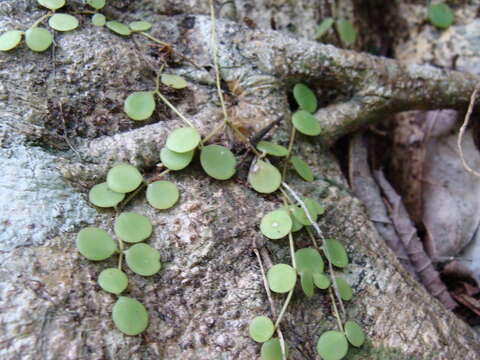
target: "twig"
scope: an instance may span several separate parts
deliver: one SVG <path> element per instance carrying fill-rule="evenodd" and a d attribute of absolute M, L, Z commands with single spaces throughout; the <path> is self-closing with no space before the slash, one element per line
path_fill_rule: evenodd
<path fill-rule="evenodd" d="M 457 145 L 460 157 L 464 168 L 469 172 L 475 176 L 480 178 L 480 173 L 472 169 L 467 163 L 463 153 L 462 144 L 464 133 L 468 125 L 470 117 L 472 113 L 476 98 L 478 90 L 480 89 L 480 83 L 474 90 L 471 95 L 470 101 L 466 115 L 463 124 L 460 129 L 459 134 L 457 141 Z"/>

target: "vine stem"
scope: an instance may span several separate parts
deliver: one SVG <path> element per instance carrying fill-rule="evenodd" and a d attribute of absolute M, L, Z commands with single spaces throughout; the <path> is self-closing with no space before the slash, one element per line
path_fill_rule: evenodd
<path fill-rule="evenodd" d="M 336 317 L 337 323 L 340 331 L 343 333 L 344 331 L 342 324 L 336 304 L 335 299 L 332 292 L 331 288 L 329 288 L 329 293 L 332 303 L 334 309 L 334 313 Z"/>
<path fill-rule="evenodd" d="M 282 179 L 285 180 L 286 176 L 287 166 L 288 168 L 288 162 L 291 156 L 291 154 L 295 138 L 296 130 L 294 126 L 292 124 L 291 128 L 291 131 L 288 148 L 288 153 L 284 163 L 284 165 L 282 173 Z"/>
<path fill-rule="evenodd" d="M 118 237 L 117 236 L 118 240 L 120 253 L 119 254 L 118 265 L 118 269 L 121 270 L 122 270 L 122 266 L 123 252 L 124 247 L 123 245 L 123 241 Z"/>
<path fill-rule="evenodd" d="M 51 11 L 41 17 L 32 24 L 31 28 L 37 27 L 38 25 L 46 19 L 54 14 L 54 13 L 55 12 Z"/>
<path fill-rule="evenodd" d="M 163 96 L 157 89 L 155 92 L 160 99 L 171 109 L 187 124 L 191 127 L 194 128 L 196 128 L 195 127 L 192 122 L 179 112 L 175 106 L 168 101 L 168 99 Z"/>
<path fill-rule="evenodd" d="M 140 34 L 157 43 L 166 47 L 171 47 L 171 45 L 158 39 L 147 33 L 143 32 L 142 32 L 137 33 Z"/>

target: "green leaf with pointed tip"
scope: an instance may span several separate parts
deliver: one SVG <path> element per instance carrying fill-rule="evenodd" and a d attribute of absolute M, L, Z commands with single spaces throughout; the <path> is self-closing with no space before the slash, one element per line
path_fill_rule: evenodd
<path fill-rule="evenodd" d="M 142 32 L 147 31 L 151 29 L 152 25 L 150 22 L 144 21 L 134 21 L 129 24 L 130 29 L 134 32 Z"/>
<path fill-rule="evenodd" d="M 301 282 L 301 286 L 303 291 L 307 297 L 310 297 L 314 295 L 313 279 L 312 274 L 313 273 L 307 272 L 301 272 L 300 274 Z"/>
<path fill-rule="evenodd" d="M 271 193 L 275 191 L 280 187 L 281 183 L 281 175 L 278 169 L 272 165 L 268 163 L 261 160 L 258 160 L 249 174 L 248 179 L 250 184 L 257 192 L 262 193 Z"/>
<path fill-rule="evenodd" d="M 348 301 L 352 299 L 353 297 L 353 291 L 350 285 L 341 277 L 336 277 L 335 280 L 339 293 L 340 296 L 343 300 Z"/>
<path fill-rule="evenodd" d="M 47 29 L 39 27 L 29 28 L 25 33 L 26 44 L 32 51 L 39 52 L 43 52 L 49 48 L 53 41 L 53 36 Z"/>
<path fill-rule="evenodd" d="M 281 347 L 281 344 L 278 338 L 273 338 L 262 344 L 261 351 L 261 360 L 281 360 L 283 359 Z M 285 354 L 288 359 L 288 345 L 289 344 L 285 343 Z"/>
<path fill-rule="evenodd" d="M 187 84 L 186 80 L 182 77 L 178 75 L 172 74 L 167 74 L 165 73 L 161 75 L 161 81 L 164 85 L 177 89 L 181 89 L 186 88 Z"/>
<path fill-rule="evenodd" d="M 108 258 L 116 251 L 116 244 L 110 235 L 105 231 L 101 229 L 93 227 L 88 227 L 83 229 L 77 234 L 76 245 L 80 253 L 88 259 L 94 261 L 100 261 Z"/>
<path fill-rule="evenodd" d="M 93 25 L 100 27 L 101 27 L 105 26 L 106 22 L 106 17 L 102 14 L 98 13 L 93 15 L 92 20 Z"/>
<path fill-rule="evenodd" d="M 336 28 L 341 40 L 344 45 L 348 46 L 352 45 L 355 41 L 357 36 L 357 33 L 352 24 L 350 21 L 344 19 L 340 19 L 336 21 Z"/>
<path fill-rule="evenodd" d="M 155 109 L 154 93 L 150 91 L 141 91 L 137 92 L 134 92 L 127 97 L 124 104 L 124 110 L 130 119 L 138 121 L 145 120 L 151 117 Z"/>
<path fill-rule="evenodd" d="M 201 139 L 200 135 L 196 129 L 191 127 L 184 127 L 176 129 L 170 133 L 167 139 L 166 143 L 166 147 L 170 150 L 178 153 L 182 153 L 191 151 L 195 149 L 199 144 Z"/>
<path fill-rule="evenodd" d="M 269 238 L 274 240 L 282 238 L 286 236 L 291 231 L 292 227 L 292 222 L 291 218 L 286 210 L 282 209 L 277 209 L 266 214 L 261 220 L 260 229 L 263 235 Z"/>
<path fill-rule="evenodd" d="M 314 176 L 312 171 L 306 162 L 299 157 L 297 156 L 293 156 L 290 160 L 294 168 L 298 175 L 306 181 L 310 182 L 314 180 Z"/>
<path fill-rule="evenodd" d="M 304 110 L 298 110 L 293 114 L 292 118 L 292 122 L 294 126 L 297 130 L 303 134 L 310 136 L 316 136 L 321 133 L 321 129 L 319 121 L 310 113 Z"/>
<path fill-rule="evenodd" d="M 109 188 L 113 191 L 120 193 L 127 193 L 132 191 L 136 189 L 143 182 L 143 178 L 137 168 L 129 164 L 124 163 L 115 166 L 108 171 L 107 176 L 107 184 Z"/>
<path fill-rule="evenodd" d="M 56 10 L 64 6 L 65 4 L 65 0 L 37 0 L 37 1 L 40 5 L 45 7 L 51 10 Z"/>
<path fill-rule="evenodd" d="M 288 149 L 283 146 L 271 142 L 265 141 L 261 141 L 257 144 L 256 149 L 257 147 L 258 151 L 263 152 L 270 155 L 279 157 L 283 157 L 288 155 Z"/>
<path fill-rule="evenodd" d="M 145 216 L 131 212 L 125 212 L 120 214 L 115 221 L 114 228 L 115 234 L 122 240 L 129 243 L 136 243 L 144 240 L 148 238 L 152 233 L 153 228 L 151 223 L 149 219 Z"/>
<path fill-rule="evenodd" d="M 161 268 L 160 257 L 160 253 L 154 248 L 146 244 L 142 243 L 138 243 L 130 247 L 125 253 L 125 259 L 128 266 L 132 271 L 140 275 L 145 276 L 151 276 L 157 273 Z"/>
<path fill-rule="evenodd" d="M 344 247 L 338 240 L 334 239 L 325 239 L 325 248 L 323 248 L 325 255 L 330 262 L 334 265 L 341 268 L 348 266 L 348 257 Z"/>
<path fill-rule="evenodd" d="M 319 273 L 323 273 L 324 269 L 324 263 L 322 258 L 320 254 L 316 249 L 312 248 L 305 248 L 297 250 L 295 253 L 296 267 L 298 273 L 308 273 L 312 274 Z"/>
<path fill-rule="evenodd" d="M 315 95 L 311 89 L 304 84 L 300 83 L 294 86 L 293 91 L 293 95 L 295 99 L 301 110 L 304 110 L 310 113 L 314 113 L 317 108 L 317 99 Z M 315 125 L 318 124 L 318 128 L 320 128 L 317 120 L 315 118 Z"/>
<path fill-rule="evenodd" d="M 173 183 L 169 181 L 165 181 L 156 181 L 148 185 L 146 193 L 146 198 L 149 204 L 153 207 L 157 209 L 162 210 L 167 209 L 173 207 L 179 198 L 179 194 L 177 186 Z"/>
<path fill-rule="evenodd" d="M 106 23 L 106 27 L 116 34 L 124 36 L 128 36 L 131 35 L 131 31 L 129 27 L 117 21 L 107 21 Z"/>
<path fill-rule="evenodd" d="M 49 18 L 49 26 L 58 31 L 66 32 L 67 31 L 71 31 L 75 29 L 79 26 L 79 22 L 75 17 L 68 14 L 64 14 L 56 13 Z"/>
<path fill-rule="evenodd" d="M 257 342 L 262 343 L 270 339 L 274 332 L 274 325 L 271 319 L 265 316 L 258 316 L 251 321 L 249 325 L 249 334 L 252 339 Z"/>
<path fill-rule="evenodd" d="M 289 291 L 294 288 L 296 281 L 297 276 L 294 268 L 287 264 L 276 264 L 269 269 L 267 273 L 267 278 L 270 289 L 274 292 L 279 293 L 285 293 Z"/>
<path fill-rule="evenodd" d="M 320 40 L 327 31 L 331 28 L 334 23 L 334 19 L 332 17 L 328 17 L 324 19 L 317 28 L 316 32 L 314 36 L 315 40 Z"/>
<path fill-rule="evenodd" d="M 235 171 L 236 161 L 235 157 L 231 151 L 227 148 L 223 146 L 213 144 L 203 147 L 200 154 L 200 159 L 201 165 L 205 172 L 210 176 L 216 179 L 221 180 L 225 180 L 230 178 L 234 175 Z"/>
<path fill-rule="evenodd" d="M 105 291 L 118 295 L 126 289 L 128 285 L 128 278 L 124 272 L 116 268 L 107 268 L 100 273 L 98 280 L 100 287 Z"/>
<path fill-rule="evenodd" d="M 356 322 L 352 321 L 347 321 L 344 326 L 345 332 L 345 334 L 348 340 L 353 346 L 358 347 L 362 346 L 365 340 L 365 335 L 362 329 Z"/>
<path fill-rule="evenodd" d="M 118 193 L 111 190 L 108 186 L 106 182 L 93 186 L 89 192 L 89 200 L 94 206 L 105 208 L 109 207 L 113 207 L 117 205 L 124 199 L 125 195 L 124 193 Z"/>
<path fill-rule="evenodd" d="M 317 345 L 317 351 L 323 360 L 339 360 L 345 357 L 348 351 L 348 343 L 345 337 L 341 332 L 335 331 L 327 331 L 322 334 L 319 339 Z"/>
<path fill-rule="evenodd" d="M 106 2 L 105 0 L 87 0 L 87 4 L 91 6 L 93 8 L 97 10 L 99 10 L 103 8 L 105 6 Z"/>
<path fill-rule="evenodd" d="M 147 328 L 149 320 L 148 314 L 143 304 L 136 300 L 131 298 L 122 296 L 117 301 L 113 307 L 112 312 L 112 318 L 115 325 L 124 334 L 133 336 L 142 333 Z"/>
<path fill-rule="evenodd" d="M 437 3 L 435 4 L 431 4 L 428 9 L 428 16 L 431 23 L 438 28 L 445 29 L 452 25 L 454 21 L 454 15 L 452 11 L 448 5 L 444 3 Z"/>
<path fill-rule="evenodd" d="M 327 289 L 330 285 L 331 284 L 329 279 L 325 274 L 321 273 L 317 273 L 313 274 L 313 281 L 315 285 L 316 286 L 320 289 Z"/>
<path fill-rule="evenodd" d="M 0 51 L 8 51 L 13 49 L 18 46 L 18 45 L 21 41 L 23 32 L 21 31 L 16 30 L 12 30 L 4 33 L 0 36 Z"/>
<path fill-rule="evenodd" d="M 166 147 L 163 147 L 160 153 L 160 159 L 163 165 L 165 165 L 168 169 L 177 171 L 183 169 L 189 165 L 193 158 L 194 150 L 188 151 L 190 152 L 178 153 L 170 150 Z"/>

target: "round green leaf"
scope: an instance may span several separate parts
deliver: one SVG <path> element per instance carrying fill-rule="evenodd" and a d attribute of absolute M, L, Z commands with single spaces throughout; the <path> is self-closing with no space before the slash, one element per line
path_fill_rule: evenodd
<path fill-rule="evenodd" d="M 102 14 L 98 13 L 93 15 L 92 20 L 93 25 L 100 27 L 101 27 L 105 26 L 106 22 L 106 17 Z"/>
<path fill-rule="evenodd" d="M 343 300 L 348 301 L 352 299 L 353 297 L 353 291 L 349 284 L 341 277 L 336 277 L 335 280 L 339 293 L 340 296 Z"/>
<path fill-rule="evenodd" d="M 125 334 L 133 336 L 141 333 L 147 328 L 149 320 L 148 318 L 148 314 L 143 304 L 136 300 L 131 298 L 121 296 L 117 301 L 113 307 L 112 312 L 112 318 L 114 323 L 119 330 Z"/>
<path fill-rule="evenodd" d="M 213 144 L 203 147 L 200 154 L 200 159 L 201 165 L 205 172 L 210 176 L 216 179 L 221 180 L 225 180 L 230 178 L 234 175 L 235 171 L 236 161 L 235 157 L 231 151 L 227 148 L 223 146 Z"/>
<path fill-rule="evenodd" d="M 310 88 L 304 84 L 300 83 L 295 85 L 293 91 L 293 95 L 295 99 L 301 110 L 304 110 L 310 113 L 314 113 L 317 108 L 317 99 L 315 95 Z M 318 122 L 315 118 L 315 124 L 318 124 Z M 317 128 L 320 128 L 319 124 Z"/>
<path fill-rule="evenodd" d="M 301 282 L 301 286 L 303 291 L 307 297 L 310 297 L 314 295 L 313 279 L 312 274 L 313 273 L 307 272 L 301 272 L 300 274 Z"/>
<path fill-rule="evenodd" d="M 172 151 L 165 147 L 162 147 L 160 154 L 160 159 L 163 165 L 165 165 L 168 169 L 173 170 L 179 170 L 183 169 L 189 165 L 192 160 L 194 154 L 194 150 L 188 151 L 190 152 L 179 153 Z"/>
<path fill-rule="evenodd" d="M 283 157 L 288 155 L 288 149 L 283 146 L 279 145 L 278 144 L 266 141 L 261 141 L 257 144 L 256 148 L 261 152 L 274 156 Z"/>
<path fill-rule="evenodd" d="M 355 42 L 357 35 L 357 33 L 352 24 L 350 21 L 344 19 L 340 19 L 336 21 L 336 28 L 341 40 L 343 44 L 347 46 L 351 45 Z"/>
<path fill-rule="evenodd" d="M 12 30 L 4 33 L 0 36 L 0 51 L 7 51 L 11 50 L 16 47 L 17 47 L 20 42 L 21 41 L 23 32 L 21 31 L 16 30 Z"/>
<path fill-rule="evenodd" d="M 328 277 L 325 274 L 321 273 L 314 273 L 313 276 L 313 281 L 315 285 L 316 286 L 320 289 L 327 289 L 330 285 L 330 281 Z"/>
<path fill-rule="evenodd" d="M 55 14 L 49 18 L 49 26 L 58 31 L 60 31 L 64 32 L 73 30 L 79 26 L 79 22 L 78 21 L 75 17 L 68 14 L 62 14 L 56 13 L 58 14 Z"/>
<path fill-rule="evenodd" d="M 266 341 L 270 339 L 274 332 L 274 325 L 271 319 L 265 316 L 258 316 L 251 321 L 249 325 L 249 334 L 251 338 L 257 342 L 261 343 Z"/>
<path fill-rule="evenodd" d="M 53 36 L 47 29 L 38 27 L 28 29 L 25 33 L 26 44 L 32 51 L 39 52 L 43 52 L 49 48 L 53 41 Z"/>
<path fill-rule="evenodd" d="M 269 212 L 261 219 L 260 229 L 263 235 L 273 240 L 282 238 L 286 236 L 291 231 L 292 227 L 292 222 L 291 218 L 288 213 L 285 209 L 280 209 Z"/>
<path fill-rule="evenodd" d="M 109 268 L 102 271 L 99 276 L 98 282 L 101 288 L 105 291 L 118 295 L 126 289 L 128 285 L 128 279 L 125 273 L 120 270 L 116 268 Z"/>
<path fill-rule="evenodd" d="M 178 75 L 172 74 L 167 74 L 165 73 L 161 75 L 161 82 L 165 85 L 176 89 L 180 89 L 184 88 L 188 85 L 187 84 L 186 80 L 182 77 Z"/>
<path fill-rule="evenodd" d="M 115 234 L 122 240 L 129 243 L 136 243 L 144 240 L 148 238 L 152 233 L 152 225 L 149 219 L 145 216 L 131 212 L 124 212 L 118 216 L 115 222 L 114 227 Z"/>
<path fill-rule="evenodd" d="M 170 150 L 178 153 L 182 153 L 191 151 L 195 149 L 199 144 L 201 139 L 200 135 L 196 129 L 191 127 L 185 127 L 176 129 L 170 133 L 167 139 L 166 143 L 166 147 Z"/>
<path fill-rule="evenodd" d="M 347 354 L 348 350 L 348 343 L 345 337 L 341 332 L 335 331 L 328 331 L 323 333 L 319 339 L 317 345 L 317 351 L 323 360 L 339 360 L 343 358 Z"/>
<path fill-rule="evenodd" d="M 277 168 L 270 164 L 259 159 L 249 174 L 248 179 L 250 184 L 257 192 L 262 193 L 271 193 L 277 190 L 280 186 L 282 181 L 280 172 Z"/>
<path fill-rule="evenodd" d="M 137 168 L 129 164 L 124 163 L 115 166 L 108 171 L 107 176 L 107 184 L 110 189 L 116 192 L 121 193 L 127 193 L 132 191 L 136 189 L 142 182 L 143 178 Z"/>
<path fill-rule="evenodd" d="M 77 234 L 76 245 L 80 253 L 88 259 L 94 261 L 100 261 L 108 258 L 116 251 L 116 244 L 110 235 L 105 231 L 101 229 L 93 227 L 88 227 L 83 229 Z"/>
<path fill-rule="evenodd" d="M 284 293 L 288 292 L 295 287 L 296 279 L 296 273 L 293 267 L 287 264 L 278 264 L 273 266 L 268 270 L 267 274 L 267 278 L 270 289 L 274 292 L 279 293 Z"/>
<path fill-rule="evenodd" d="M 321 129 L 319 121 L 310 113 L 304 110 L 299 110 L 294 113 L 292 117 L 292 122 L 294 126 L 297 130 L 303 134 L 311 136 L 316 136 L 321 133 Z"/>
<path fill-rule="evenodd" d="M 324 263 L 322 258 L 320 254 L 316 249 L 312 248 L 305 248 L 297 250 L 295 253 L 296 267 L 299 273 L 307 272 L 311 274 L 318 273 L 322 273 L 324 270 Z"/>
<path fill-rule="evenodd" d="M 37 0 L 37 1 L 40 5 L 45 7 L 51 10 L 55 10 L 60 8 L 64 6 L 65 4 L 65 0 Z"/>
<path fill-rule="evenodd" d="M 362 346 L 365 340 L 365 335 L 362 329 L 356 322 L 352 321 L 347 321 L 344 326 L 345 332 L 345 334 L 348 340 L 353 346 L 358 347 Z"/>
<path fill-rule="evenodd" d="M 294 168 L 298 175 L 306 181 L 310 181 L 309 182 L 313 181 L 314 177 L 312 170 L 310 168 L 306 162 L 299 157 L 298 156 L 294 156 L 291 158 L 291 162 Z"/>
<path fill-rule="evenodd" d="M 89 192 L 89 200 L 94 206 L 105 208 L 110 207 L 114 207 L 124 199 L 125 194 L 112 191 L 108 186 L 106 182 L 93 186 Z"/>
<path fill-rule="evenodd" d="M 125 256 L 126 262 L 129 268 L 134 272 L 140 275 L 145 276 L 150 276 L 155 274 L 159 271 L 161 267 L 160 258 L 160 253 L 154 248 L 148 245 L 143 243 L 139 243 L 132 246 L 125 252 Z"/>
<path fill-rule="evenodd" d="M 291 205 L 287 207 L 284 207 L 285 210 L 287 210 L 292 221 L 292 227 L 291 232 L 295 232 L 300 231 L 303 227 L 304 225 L 297 220 L 293 214 L 293 213 L 297 207 L 295 205 Z"/>
<path fill-rule="evenodd" d="M 87 0 L 87 4 L 94 8 L 94 9 L 99 10 L 103 8 L 105 6 L 106 2 L 105 0 Z"/>
<path fill-rule="evenodd" d="M 153 92 L 149 91 L 140 91 L 130 94 L 126 99 L 124 105 L 124 110 L 130 119 L 138 121 L 145 120 L 149 118 L 153 113 L 155 109 L 155 102 Z"/>
<path fill-rule="evenodd" d="M 331 28 L 334 23 L 334 19 L 332 17 L 328 17 L 324 19 L 317 28 L 316 32 L 314 36 L 315 40 L 320 40 L 327 31 Z"/>
<path fill-rule="evenodd" d="M 131 31 L 129 27 L 117 21 L 107 21 L 106 24 L 107 28 L 111 30 L 111 31 L 115 33 L 123 36 L 127 36 L 131 35 Z"/>
<path fill-rule="evenodd" d="M 314 209 L 316 211 L 317 215 L 323 215 L 325 211 L 325 208 L 317 201 L 313 199 L 307 198 L 304 199 L 305 204 L 309 203 Z M 308 209 L 308 204 L 307 207 Z"/>
<path fill-rule="evenodd" d="M 334 265 L 341 268 L 348 266 L 348 257 L 344 247 L 338 240 L 334 239 L 325 239 L 325 246 L 324 251 L 325 255 L 330 262 Z"/>
<path fill-rule="evenodd" d="M 281 344 L 278 338 L 273 338 L 262 344 L 261 351 L 261 360 L 281 360 L 283 359 L 282 355 Z M 285 343 L 285 354 L 288 358 L 288 345 L 289 344 Z"/>
<path fill-rule="evenodd" d="M 134 32 L 142 32 L 150 30 L 152 26 L 152 24 L 146 21 L 134 21 L 129 24 L 130 29 Z"/>
<path fill-rule="evenodd" d="M 292 208 L 293 212 L 293 217 L 299 222 L 303 225 L 312 225 L 305 212 L 300 206 L 296 206 Z M 309 203 L 308 202 L 304 202 L 306 206 L 310 216 L 315 223 L 317 219 L 317 214 L 314 207 Z"/>
<path fill-rule="evenodd" d="M 176 185 L 169 181 L 165 181 L 156 181 L 148 185 L 146 193 L 146 198 L 149 204 L 153 207 L 161 210 L 170 208 L 175 205 L 179 198 L 179 192 Z"/>
<path fill-rule="evenodd" d="M 454 15 L 452 11 L 448 5 L 444 3 L 437 3 L 435 4 L 431 4 L 428 9 L 428 16 L 431 23 L 438 28 L 445 29 L 452 25 L 454 21 Z"/>

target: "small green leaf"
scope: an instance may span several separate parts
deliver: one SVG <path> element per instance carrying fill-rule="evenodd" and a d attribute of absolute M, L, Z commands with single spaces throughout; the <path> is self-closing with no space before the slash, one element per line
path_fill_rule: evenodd
<path fill-rule="evenodd" d="M 172 151 L 165 147 L 163 147 L 160 153 L 160 159 L 163 165 L 165 165 L 168 169 L 177 171 L 183 169 L 189 165 L 193 158 L 194 150 L 188 151 L 190 152 L 179 153 Z"/>
<path fill-rule="evenodd" d="M 23 32 L 21 31 L 16 30 L 12 30 L 4 33 L 0 36 L 0 51 L 8 51 L 13 49 L 18 46 L 18 45 L 21 41 Z"/>
<path fill-rule="evenodd" d="M 320 289 L 327 289 L 330 285 L 331 284 L 329 279 L 325 274 L 321 273 L 317 273 L 313 274 L 313 281 L 315 285 L 316 286 Z"/>
<path fill-rule="evenodd" d="M 106 22 L 106 17 L 102 14 L 98 13 L 93 15 L 92 20 L 93 25 L 100 27 L 101 27 L 105 26 Z"/>
<path fill-rule="evenodd" d="M 294 218 L 303 225 L 312 225 L 305 212 L 300 206 L 295 206 L 293 209 L 293 213 L 292 213 Z M 317 214 L 314 208 L 311 207 L 311 204 L 307 203 L 305 203 L 306 206 L 310 216 L 315 223 L 317 219 Z"/>
<path fill-rule="evenodd" d="M 335 331 L 328 331 L 323 333 L 319 339 L 317 345 L 317 351 L 323 360 L 339 360 L 345 357 L 348 351 L 348 343 L 345 337 L 341 332 Z"/>
<path fill-rule="evenodd" d="M 29 28 L 25 33 L 26 44 L 32 51 L 39 52 L 43 52 L 49 48 L 53 41 L 53 36 L 47 29 L 39 27 Z"/>
<path fill-rule="evenodd" d="M 125 194 L 112 191 L 108 186 L 106 182 L 93 186 L 89 192 L 89 200 L 94 206 L 105 208 L 110 207 L 114 207 L 124 199 Z"/>
<path fill-rule="evenodd" d="M 336 21 L 336 28 L 341 40 L 344 45 L 348 46 L 352 45 L 355 41 L 357 36 L 357 33 L 352 24 L 350 21 L 344 19 L 340 19 Z"/>
<path fill-rule="evenodd" d="M 341 268 L 348 266 L 348 257 L 344 247 L 338 240 L 334 239 L 325 239 L 325 246 L 324 251 L 325 255 L 330 262 L 334 265 Z"/>
<path fill-rule="evenodd" d="M 279 157 L 283 157 L 288 155 L 288 149 L 283 146 L 271 142 L 265 141 L 261 141 L 257 144 L 256 149 L 257 147 L 258 151 L 263 152 L 270 155 Z"/>
<path fill-rule="evenodd" d="M 182 153 L 191 151 L 195 149 L 199 144 L 201 139 L 200 135 L 196 129 L 191 127 L 184 127 L 176 129 L 170 133 L 167 139 L 166 143 L 166 147 L 170 150 L 178 153 Z"/>
<path fill-rule="evenodd" d="M 300 83 L 294 86 L 293 91 L 293 95 L 300 109 L 308 112 L 309 113 L 314 113 L 317 108 L 317 99 L 315 95 L 311 89 L 304 84 Z M 320 127 L 318 122 L 315 118 L 315 124 L 314 128 L 316 129 L 316 125 L 318 125 L 318 130 Z"/>
<path fill-rule="evenodd" d="M 65 0 L 37 0 L 37 1 L 40 5 L 45 7 L 51 10 L 56 10 L 64 6 L 65 4 Z"/>
<path fill-rule="evenodd" d="M 362 329 L 356 322 L 352 321 L 347 321 L 344 326 L 345 332 L 345 334 L 348 340 L 353 346 L 358 347 L 362 346 L 365 340 L 365 335 Z"/>
<path fill-rule="evenodd" d="M 155 106 L 154 93 L 150 91 L 140 91 L 138 92 L 134 92 L 127 97 L 124 104 L 124 110 L 130 119 L 138 121 L 145 120 L 149 118 L 153 113 Z"/>
<path fill-rule="evenodd" d="M 145 216 L 131 212 L 125 212 L 120 214 L 115 221 L 114 228 L 115 234 L 122 240 L 129 243 L 136 243 L 144 240 L 148 238 L 152 233 L 153 228 L 151 223 L 149 219 Z"/>
<path fill-rule="evenodd" d="M 106 27 L 115 33 L 123 36 L 127 36 L 131 35 L 131 31 L 129 27 L 117 21 L 107 21 L 106 23 Z"/>
<path fill-rule="evenodd" d="M 292 156 L 291 160 L 290 160 L 294 168 L 298 175 L 306 181 L 310 182 L 314 180 L 314 175 L 312 171 L 306 162 L 299 157 L 297 156 Z"/>
<path fill-rule="evenodd" d="M 261 351 L 261 360 L 281 360 L 283 359 L 282 355 L 281 344 L 278 338 L 273 338 L 262 344 Z M 285 354 L 288 359 L 288 345 L 289 344 L 285 343 Z"/>
<path fill-rule="evenodd" d="M 154 248 L 148 245 L 143 243 L 139 243 L 132 246 L 125 252 L 125 259 L 128 266 L 132 271 L 140 275 L 145 276 L 150 276 L 156 274 L 161 268 L 160 257 L 160 253 Z"/>
<path fill-rule="evenodd" d="M 101 288 L 105 291 L 118 295 L 126 289 L 128 285 L 128 279 L 125 273 L 120 270 L 116 268 L 109 268 L 102 271 L 99 276 L 98 282 Z"/>
<path fill-rule="evenodd" d="M 113 307 L 112 312 L 112 318 L 114 323 L 119 330 L 125 334 L 133 336 L 141 333 L 147 328 L 149 320 L 148 318 L 148 314 L 143 304 L 136 300 L 131 298 L 121 296 L 117 301 Z"/>
<path fill-rule="evenodd" d="M 316 249 L 312 248 L 305 248 L 297 250 L 295 253 L 296 267 L 298 273 L 308 273 L 312 274 L 319 273 L 323 273 L 324 269 L 324 263 L 322 258 L 320 254 Z"/>
<path fill-rule="evenodd" d="M 298 110 L 293 114 L 292 118 L 292 122 L 294 126 L 297 130 L 303 134 L 310 136 L 316 136 L 321 133 L 321 129 L 319 121 L 310 113 L 304 110 Z"/>
<path fill-rule="evenodd" d="M 277 168 L 270 164 L 259 159 L 249 174 L 248 179 L 250 184 L 257 192 L 262 193 L 271 193 L 277 190 L 280 186 L 282 181 L 280 172 Z"/>
<path fill-rule="evenodd" d="M 249 325 L 249 334 L 252 339 L 257 342 L 262 343 L 270 339 L 274 332 L 274 325 L 271 319 L 265 316 L 258 316 L 251 321 Z"/>
<path fill-rule="evenodd" d="M 296 281 L 297 276 L 294 268 L 287 264 L 276 264 L 269 269 L 267 273 L 267 278 L 270 289 L 274 292 L 279 293 L 285 293 L 289 291 L 294 288 Z"/>
<path fill-rule="evenodd" d="M 311 297 L 314 295 L 314 291 L 312 273 L 308 272 L 301 272 L 300 274 L 301 282 L 301 286 L 303 291 L 307 297 Z"/>
<path fill-rule="evenodd" d="M 100 261 L 108 258 L 116 251 L 116 244 L 110 235 L 105 231 L 101 229 L 93 227 L 88 227 L 83 229 L 77 234 L 76 245 L 80 253 L 88 259 L 94 261 Z"/>
<path fill-rule="evenodd" d="M 143 178 L 137 168 L 129 164 L 124 163 L 115 166 L 108 171 L 107 176 L 107 184 L 109 188 L 113 191 L 120 193 L 127 193 L 132 191 L 136 189 L 143 182 Z"/>
<path fill-rule="evenodd" d="M 142 32 L 150 30 L 152 26 L 152 24 L 146 21 L 134 21 L 130 23 L 129 26 L 133 33 L 134 32 Z"/>
<path fill-rule="evenodd" d="M 97 10 L 99 10 L 103 8 L 105 6 L 106 2 L 105 0 L 87 0 L 87 4 L 91 6 L 93 8 Z"/>
<path fill-rule="evenodd" d="M 304 225 L 297 220 L 293 214 L 293 212 L 298 208 L 294 205 L 291 205 L 287 207 L 284 207 L 285 210 L 287 210 L 290 217 L 292 221 L 292 227 L 291 232 L 295 232 L 300 231 L 303 227 Z"/>
<path fill-rule="evenodd" d="M 235 171 L 236 161 L 235 157 L 231 151 L 227 148 L 223 146 L 217 145 L 209 145 L 202 148 L 200 155 L 200 159 L 201 165 L 205 172 L 210 176 L 216 179 L 221 180 L 225 180 L 230 178 L 234 175 Z"/>
<path fill-rule="evenodd" d="M 148 185 L 146 193 L 146 198 L 149 204 L 154 208 L 162 210 L 170 208 L 175 205 L 179 198 L 179 193 L 176 185 L 169 181 L 156 181 Z"/>
<path fill-rule="evenodd" d="M 79 22 L 78 21 L 75 17 L 68 14 L 64 14 L 56 13 L 49 18 L 49 26 L 58 31 L 66 32 L 67 31 L 71 31 L 78 27 L 79 26 Z"/>
<path fill-rule="evenodd" d="M 315 40 L 320 40 L 327 31 L 331 28 L 334 23 L 334 19 L 332 17 L 328 17 L 324 19 L 317 28 L 316 32 L 314 36 Z"/>
<path fill-rule="evenodd" d="M 182 77 L 178 75 L 172 74 L 167 74 L 165 73 L 161 75 L 161 82 L 165 85 L 176 89 L 180 89 L 184 88 L 188 85 L 187 84 L 186 80 Z"/>
<path fill-rule="evenodd" d="M 261 219 L 260 229 L 263 235 L 269 238 L 274 240 L 282 238 L 286 236 L 291 230 L 292 226 L 292 222 L 291 218 L 286 210 L 282 209 L 278 209 L 268 213 Z"/>
<path fill-rule="evenodd" d="M 353 297 L 353 291 L 349 284 L 341 277 L 336 277 L 335 280 L 339 293 L 340 296 L 343 300 L 348 301 L 352 299 Z"/>
<path fill-rule="evenodd" d="M 318 216 L 323 215 L 325 212 L 325 208 L 317 201 L 313 199 L 307 198 L 305 198 L 305 202 L 307 205 L 307 202 L 311 204 L 315 210 Z M 308 206 L 307 207 L 308 209 Z"/>
<path fill-rule="evenodd" d="M 444 3 L 438 3 L 434 4 L 431 4 L 428 9 L 428 16 L 431 23 L 435 26 L 441 29 L 445 29 L 452 25 L 454 21 L 454 15 L 452 11 L 448 5 Z"/>

